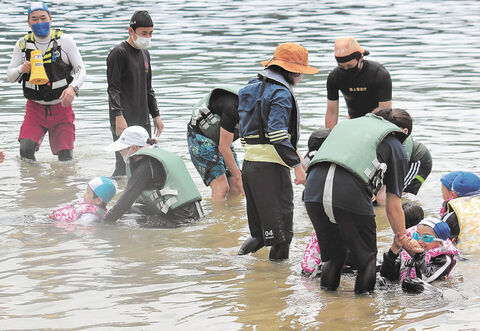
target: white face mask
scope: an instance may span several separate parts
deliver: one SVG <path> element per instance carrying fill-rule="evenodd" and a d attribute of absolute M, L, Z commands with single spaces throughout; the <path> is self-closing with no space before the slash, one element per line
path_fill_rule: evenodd
<path fill-rule="evenodd" d="M 150 40 L 151 38 L 144 37 L 137 35 L 136 34 L 137 39 L 132 38 L 134 44 L 136 48 L 140 49 L 144 49 L 143 50 L 148 48 L 150 44 Z"/>

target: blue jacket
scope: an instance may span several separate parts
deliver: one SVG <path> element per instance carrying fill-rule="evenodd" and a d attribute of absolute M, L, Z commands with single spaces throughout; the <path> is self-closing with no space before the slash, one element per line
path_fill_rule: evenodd
<path fill-rule="evenodd" d="M 258 78 L 251 80 L 248 85 L 239 91 L 239 104 L 238 108 L 240 121 L 240 137 L 245 149 L 245 160 L 261 162 L 274 162 L 290 167 L 294 167 L 300 164 L 300 159 L 296 152 L 296 147 L 299 135 L 299 116 L 297 103 L 291 87 L 281 75 L 269 69 L 266 69 L 260 73 Z M 261 91 L 263 78 L 266 81 L 260 104 L 261 111 L 256 105 Z"/>

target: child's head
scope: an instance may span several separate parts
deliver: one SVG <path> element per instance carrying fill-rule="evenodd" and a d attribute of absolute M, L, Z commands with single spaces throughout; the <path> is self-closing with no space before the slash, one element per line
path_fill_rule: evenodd
<path fill-rule="evenodd" d="M 418 224 L 424 217 L 424 212 L 422 207 L 416 203 L 412 201 L 410 201 L 403 204 L 402 203 L 402 208 L 404 212 L 405 216 L 405 224 L 406 228 L 409 228 Z"/>
<path fill-rule="evenodd" d="M 440 180 L 442 184 L 442 196 L 444 201 L 449 200 L 453 198 L 457 198 L 454 196 L 454 192 L 452 190 L 452 186 L 453 182 L 457 176 L 462 172 L 460 171 L 454 171 L 442 176 Z"/>
<path fill-rule="evenodd" d="M 417 228 L 417 232 L 413 233 L 412 237 L 416 240 L 418 240 L 421 247 L 426 251 L 442 245 L 443 245 L 443 241 L 448 239 L 450 235 L 450 229 L 448 225 L 443 221 L 439 219 L 433 218 L 425 218 L 418 224 Z"/>
<path fill-rule="evenodd" d="M 315 154 L 324 142 L 328 136 L 331 130 L 331 129 L 322 127 L 314 131 L 313 131 L 308 140 L 307 147 L 308 145 L 308 151 L 304 158 L 306 161 L 308 158 L 308 164 L 313 158 Z"/>
<path fill-rule="evenodd" d="M 457 197 L 461 197 L 474 195 L 480 193 L 480 178 L 475 174 L 471 172 L 460 172 L 455 178 L 452 183 L 452 190 L 456 195 Z"/>
<path fill-rule="evenodd" d="M 108 178 L 104 176 L 100 176 L 93 179 L 88 183 L 87 189 L 84 195 L 84 199 L 85 203 L 93 204 L 99 206 L 104 206 L 116 195 L 116 190 L 115 186 L 112 181 Z"/>

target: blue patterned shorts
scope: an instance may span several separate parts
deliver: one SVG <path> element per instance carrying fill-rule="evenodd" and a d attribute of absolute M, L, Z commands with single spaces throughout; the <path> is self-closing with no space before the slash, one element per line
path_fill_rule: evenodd
<path fill-rule="evenodd" d="M 223 159 L 216 143 L 211 139 L 190 130 L 187 131 L 187 138 L 188 148 L 192 162 L 197 170 L 206 186 L 209 186 L 212 181 L 225 173 L 228 178 L 232 174 L 227 170 Z M 240 167 L 233 146 L 231 148 L 236 163 L 240 170 Z"/>

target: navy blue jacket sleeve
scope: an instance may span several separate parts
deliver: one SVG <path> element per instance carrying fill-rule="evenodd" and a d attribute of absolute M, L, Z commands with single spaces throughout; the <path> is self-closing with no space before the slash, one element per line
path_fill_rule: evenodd
<path fill-rule="evenodd" d="M 268 115 L 267 132 L 268 137 L 275 148 L 275 149 L 285 164 L 291 167 L 294 167 L 300 164 L 300 159 L 296 152 L 296 150 L 291 143 L 288 134 L 288 126 L 290 114 L 293 108 L 292 97 L 289 91 L 285 89 L 278 89 L 273 93 L 270 105 L 270 111 Z"/>

